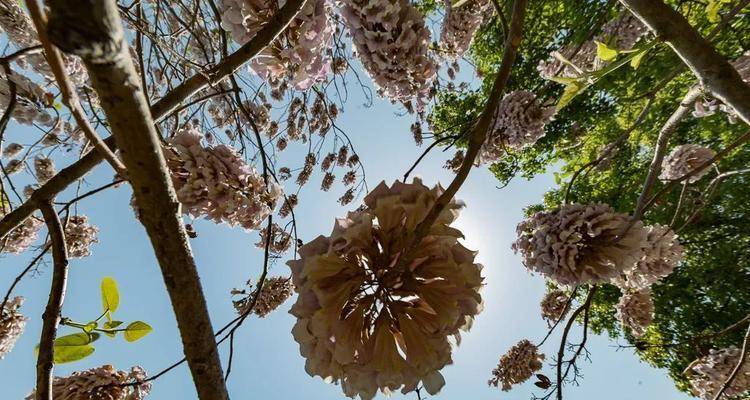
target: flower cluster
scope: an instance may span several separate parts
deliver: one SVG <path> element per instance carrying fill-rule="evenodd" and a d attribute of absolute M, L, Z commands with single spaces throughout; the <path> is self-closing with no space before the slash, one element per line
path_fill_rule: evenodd
<path fill-rule="evenodd" d="M 4 358 L 13 348 L 18 338 L 23 332 L 28 318 L 19 313 L 18 310 L 24 301 L 23 297 L 16 297 L 6 302 L 0 313 L 0 360 Z"/>
<path fill-rule="evenodd" d="M 408 0 L 342 0 L 342 14 L 344 22 L 350 32 L 358 55 L 365 69 L 375 84 L 380 94 L 396 102 L 409 102 L 416 97 L 419 110 L 430 96 L 430 86 L 437 73 L 437 66 L 429 53 L 430 33 L 425 24 L 423 16 Z"/>
<path fill-rule="evenodd" d="M 99 230 L 96 226 L 89 225 L 87 216 L 73 216 L 69 218 L 65 227 L 65 239 L 68 251 L 68 256 L 72 258 L 80 258 L 90 256 L 90 245 L 99 241 L 97 237 Z"/>
<path fill-rule="evenodd" d="M 725 112 L 730 123 L 734 124 L 737 122 L 738 116 L 736 112 L 733 108 L 722 103 L 716 99 L 705 95 L 704 98 L 695 102 L 693 114 L 696 118 L 706 117 L 714 114 L 718 111 Z M 750 50 L 731 63 L 732 65 L 737 71 L 744 82 L 750 84 Z"/>
<path fill-rule="evenodd" d="M 56 400 L 90 400 L 95 399 L 118 400 L 142 400 L 148 395 L 151 389 L 151 383 L 143 382 L 146 378 L 146 374 L 142 367 L 132 367 L 130 372 L 115 369 L 109 364 L 104 366 L 76 372 L 67 377 L 54 377 L 52 384 L 52 397 Z M 35 391 L 25 398 L 31 400 L 35 398 Z"/>
<path fill-rule="evenodd" d="M 430 190 L 416 178 L 410 185 L 396 181 L 390 188 L 383 182 L 365 197 L 364 206 L 337 221 L 330 236 L 320 236 L 300 248 L 300 259 L 288 262 L 299 297 L 289 313 L 298 318 L 292 332 L 306 361 L 306 372 L 341 384 L 346 395 L 372 399 L 378 390 L 387 394 L 399 389 L 404 393 L 415 390 L 421 381 L 426 391 L 435 395 L 445 383 L 439 370 L 451 362 L 451 346 L 448 336 L 460 337 L 460 330 L 468 330 L 482 303 L 479 291 L 482 286 L 481 265 L 474 263 L 475 253 L 459 243 L 461 232 L 449 226 L 455 219 L 462 204 L 452 200 L 440 214 L 434 224 L 409 256 L 405 256 L 410 235 L 425 216 L 443 191 L 439 186 Z"/>
<path fill-rule="evenodd" d="M 480 26 L 492 6 L 490 0 L 469 0 L 460 6 L 455 8 L 448 5 L 443 21 L 439 44 L 442 58 L 447 61 L 451 62 L 455 61 L 463 55 L 468 49 L 474 34 Z"/>
<path fill-rule="evenodd" d="M 711 400 L 728 379 L 738 364 L 741 356 L 741 350 L 734 345 L 720 350 L 711 349 L 709 354 L 696 360 L 686 369 L 685 374 L 690 381 L 692 394 L 705 400 Z M 736 396 L 743 394 L 750 389 L 750 364 L 746 360 L 732 382 L 725 390 L 720 400 L 727 400 Z"/>
<path fill-rule="evenodd" d="M 7 81 L 11 82 L 15 85 L 16 97 L 16 104 L 11 115 L 17 122 L 27 125 L 38 124 L 50 128 L 54 127 L 57 119 L 51 114 L 45 110 L 49 105 L 47 93 L 41 86 L 24 76 L 11 71 L 11 74 L 0 73 L 0 107 L 7 109 L 11 99 L 11 89 Z"/>
<path fill-rule="evenodd" d="M 273 223 L 271 227 L 271 231 L 269 247 L 270 253 L 279 254 L 286 252 L 290 248 L 291 242 L 291 235 L 276 223 Z M 259 230 L 260 234 L 260 239 L 258 243 L 256 243 L 256 247 L 265 249 L 267 240 L 268 232 L 267 228 L 263 228 Z"/>
<path fill-rule="evenodd" d="M 628 291 L 622 294 L 616 308 L 616 314 L 618 319 L 624 327 L 628 328 L 635 337 L 639 337 L 643 335 L 653 319 L 654 313 L 654 305 L 651 296 L 651 289 L 648 288 L 635 291 Z"/>
<path fill-rule="evenodd" d="M 606 204 L 595 203 L 586 205 L 580 204 L 566 205 L 550 211 L 539 212 L 519 224 L 517 228 L 518 238 L 512 246 L 515 252 L 520 252 L 525 266 L 529 271 L 542 273 L 562 286 L 587 283 L 605 283 L 619 276 L 641 259 L 646 242 L 647 232 L 640 221 L 634 222 L 630 228 L 625 230 L 629 223 L 628 216 L 614 211 Z"/>
<path fill-rule="evenodd" d="M 499 160 L 505 148 L 519 150 L 534 143 L 544 135 L 544 127 L 551 119 L 555 112 L 554 107 L 542 107 L 534 94 L 524 90 L 518 90 L 505 95 L 499 104 L 494 117 L 494 122 L 480 151 L 479 157 L 482 162 L 491 162 Z"/>
<path fill-rule="evenodd" d="M 22 150 L 23 152 L 24 147 L 23 145 L 16 143 L 10 143 L 3 149 L 2 153 L 2 157 L 7 158 L 11 158 L 16 157 Z"/>
<path fill-rule="evenodd" d="M 306 90 L 315 83 L 324 80 L 331 71 L 331 54 L 330 49 L 334 28 L 330 14 L 331 3 L 326 0 L 313 0 L 306 3 L 296 17 L 278 39 L 260 53 L 250 64 L 250 68 L 262 78 L 271 81 L 288 78 L 298 90 Z M 283 2 L 276 0 L 223 0 L 220 5 L 222 16 L 222 28 L 231 32 L 234 40 L 240 44 L 244 44 L 257 34 L 271 19 Z"/>
<path fill-rule="evenodd" d="M 184 208 L 183 211 L 195 217 L 203 216 L 218 223 L 224 222 L 232 226 L 238 225 L 246 229 L 258 229 L 262 222 L 273 210 L 277 201 L 282 195 L 281 187 L 271 181 L 267 186 L 262 177 L 243 161 L 241 157 L 230 147 L 223 145 L 204 147 L 201 143 L 202 134 L 193 128 L 185 128 L 178 131 L 165 149 L 165 154 L 177 195 Z"/>
<path fill-rule="evenodd" d="M 661 166 L 662 170 L 659 178 L 663 181 L 677 180 L 688 174 L 693 174 L 687 181 L 691 183 L 696 182 L 706 175 L 711 170 L 707 167 L 699 171 L 700 166 L 711 160 L 715 154 L 714 150 L 695 144 L 684 144 L 674 148 L 671 153 L 664 158 Z"/>
<path fill-rule="evenodd" d="M 252 312 L 262 318 L 266 316 L 273 311 L 290 298 L 293 292 L 293 287 L 289 278 L 283 277 L 272 277 L 265 281 L 259 295 L 256 287 L 248 296 L 248 291 L 235 289 L 231 293 L 235 295 L 241 294 L 246 296 L 241 299 L 233 302 L 234 307 L 240 316 L 248 313 L 252 304 Z M 253 306 L 252 301 L 257 295 L 257 300 Z M 248 282 L 247 285 L 252 288 L 252 283 Z"/>
<path fill-rule="evenodd" d="M 20 225 L 15 228 L 4 238 L 0 239 L 0 250 L 5 252 L 19 254 L 25 251 L 37 240 L 39 231 L 44 222 L 32 216 L 24 220 Z M 2 213 L 0 213 L 0 217 L 2 217 Z"/>
<path fill-rule="evenodd" d="M 563 290 L 555 289 L 546 293 L 540 304 L 542 318 L 549 323 L 554 323 L 559 320 L 562 320 L 569 311 L 569 298 Z"/>
<path fill-rule="evenodd" d="M 513 384 L 517 384 L 525 382 L 536 372 L 542 368 L 542 362 L 545 358 L 544 354 L 539 353 L 537 346 L 525 339 L 515 345 L 505 354 L 501 357 L 497 367 L 492 372 L 492 377 L 488 383 L 493 386 L 501 385 L 503 391 L 509 391 Z"/>
<path fill-rule="evenodd" d="M 41 156 L 37 156 L 34 160 L 34 167 L 36 176 L 39 183 L 42 184 L 46 182 L 52 178 L 56 174 L 56 170 L 55 165 L 53 160 L 49 158 Z"/>
<path fill-rule="evenodd" d="M 657 224 L 646 227 L 647 231 L 646 244 L 642 258 L 632 268 L 628 270 L 621 276 L 614 279 L 613 283 L 622 288 L 631 289 L 645 289 L 670 274 L 676 267 L 682 259 L 683 253 L 683 249 L 679 242 L 676 234 L 667 226 Z"/>

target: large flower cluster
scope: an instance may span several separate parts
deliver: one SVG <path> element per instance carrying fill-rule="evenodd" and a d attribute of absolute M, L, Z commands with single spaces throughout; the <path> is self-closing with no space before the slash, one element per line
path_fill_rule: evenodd
<path fill-rule="evenodd" d="M 437 66 L 429 53 L 430 33 L 425 24 L 423 16 L 408 0 L 342 0 L 342 14 L 344 22 L 349 30 L 359 57 L 365 69 L 382 95 L 394 101 L 407 103 L 416 97 L 419 110 L 430 96 L 431 84 L 437 73 Z"/>
<path fill-rule="evenodd" d="M 505 148 L 519 150 L 534 143 L 544 135 L 544 127 L 551 119 L 555 112 L 554 107 L 542 107 L 534 94 L 524 90 L 518 90 L 505 95 L 499 104 L 494 117 L 494 122 L 480 151 L 480 160 L 485 163 L 499 160 Z"/>
<path fill-rule="evenodd" d="M 4 238 L 0 239 L 0 250 L 5 252 L 19 254 L 25 251 L 37 240 L 39 230 L 44 223 L 32 215 L 23 221 L 20 225 L 15 228 Z M 2 212 L 0 212 L 0 217 L 2 217 Z"/>
<path fill-rule="evenodd" d="M 439 186 L 429 189 L 417 178 L 410 185 L 396 181 L 390 188 L 383 182 L 365 197 L 363 207 L 337 220 L 331 236 L 320 236 L 300 248 L 301 259 L 289 262 L 298 297 L 290 312 L 298 318 L 292 332 L 306 361 L 306 372 L 341 384 L 346 395 L 372 399 L 379 389 L 386 394 L 399 389 L 404 393 L 415 390 L 421 381 L 426 391 L 434 395 L 445 384 L 439 370 L 452 362 L 449 336 L 459 337 L 461 330 L 469 330 L 475 315 L 481 311 L 481 265 L 474 263 L 475 253 L 459 243 L 461 232 L 449 226 L 455 219 L 462 204 L 455 201 L 449 203 L 408 259 L 403 259 L 409 236 L 423 219 L 443 191 Z"/>
<path fill-rule="evenodd" d="M 265 80 L 277 80 L 287 78 L 300 90 L 305 90 L 317 82 L 324 80 L 331 71 L 331 55 L 330 48 L 334 30 L 333 22 L 330 17 L 331 9 L 329 0 L 313 0 L 307 2 L 301 11 L 282 35 L 250 62 L 250 68 Z M 223 0 L 221 4 L 222 18 L 222 27 L 226 30 L 232 32 L 233 39 L 240 44 L 245 44 L 269 21 L 284 2 L 276 0 Z"/>
<path fill-rule="evenodd" d="M 230 147 L 223 145 L 204 147 L 201 143 L 202 134 L 193 128 L 184 128 L 176 133 L 165 150 L 165 154 L 179 200 L 182 204 L 185 212 L 195 217 L 203 216 L 218 223 L 223 222 L 233 226 L 238 225 L 246 229 L 257 229 L 265 218 L 274 211 L 276 202 L 282 195 L 281 187 L 270 181 L 268 187 L 261 176 L 257 174 L 253 168 L 247 165 L 237 153 Z"/>
<path fill-rule="evenodd" d="M 627 270 L 624 274 L 613 281 L 617 286 L 628 289 L 645 289 L 670 274 L 677 266 L 682 259 L 683 253 L 683 249 L 679 242 L 676 234 L 667 226 L 656 224 L 647 227 L 647 234 L 646 243 L 643 256 L 631 269 Z"/>
<path fill-rule="evenodd" d="M 691 183 L 696 182 L 706 175 L 711 170 L 707 167 L 699 170 L 702 165 L 712 159 L 716 153 L 712 150 L 697 144 L 684 144 L 674 148 L 671 153 L 664 158 L 661 166 L 662 170 L 659 178 L 664 181 L 677 180 L 688 174 L 693 174 L 688 180 Z"/>
<path fill-rule="evenodd" d="M 563 286 L 587 283 L 605 283 L 625 272 L 641 259 L 646 242 L 647 232 L 640 221 L 634 222 L 630 228 L 625 230 L 629 223 L 628 216 L 614 211 L 607 204 L 577 204 L 566 205 L 550 211 L 539 212 L 519 224 L 517 228 L 518 238 L 512 246 L 515 252 L 520 252 L 525 267 L 531 271 L 541 273 Z"/>
<path fill-rule="evenodd" d="M 515 345 L 505 354 L 501 357 L 497 367 L 492 372 L 492 377 L 488 383 L 493 386 L 501 385 L 503 391 L 509 391 L 513 384 L 517 384 L 522 383 L 529 379 L 533 374 L 542 368 L 542 362 L 545 358 L 544 354 L 539 353 L 537 346 L 525 339 Z"/>
<path fill-rule="evenodd" d="M 734 346 L 730 346 L 721 350 L 711 349 L 709 354 L 696 360 L 686 369 L 685 374 L 690 381 L 692 394 L 705 400 L 711 400 L 728 379 L 738 364 L 741 356 L 741 350 Z M 743 394 L 750 389 L 750 364 L 746 360 L 738 373 L 720 398 L 720 400 L 727 400 L 736 396 Z"/>
<path fill-rule="evenodd" d="M 90 245 L 99 242 L 97 237 L 99 230 L 96 226 L 90 225 L 86 216 L 73 216 L 69 218 L 65 227 L 65 239 L 69 257 L 76 258 L 86 257 L 90 255 Z"/>
<path fill-rule="evenodd" d="M 18 338 L 23 332 L 28 318 L 17 312 L 23 302 L 23 297 L 16 297 L 6 302 L 0 313 L 0 359 L 3 359 L 13 348 Z"/>
<path fill-rule="evenodd" d="M 462 56 L 468 49 L 474 34 L 482 23 L 487 14 L 491 9 L 492 5 L 490 0 L 470 0 L 455 8 L 448 3 L 446 12 L 443 20 L 439 46 L 442 58 L 447 61 L 451 62 L 456 60 Z"/>
<path fill-rule="evenodd" d="M 132 367 L 130 372 L 115 369 L 109 364 L 104 366 L 76 372 L 66 377 L 54 377 L 52 384 L 52 399 L 57 400 L 92 400 L 96 399 L 107 400 L 142 400 L 148 395 L 151 389 L 151 383 L 142 383 L 146 378 L 146 374 L 142 367 Z M 35 398 L 35 391 L 27 396 L 25 400 L 31 400 Z"/>
<path fill-rule="evenodd" d="M 617 317 L 623 326 L 629 329 L 634 336 L 639 337 L 643 335 L 653 319 L 654 313 L 654 307 L 651 295 L 651 289 L 647 288 L 635 291 L 627 291 L 621 296 L 616 308 Z"/>
<path fill-rule="evenodd" d="M 246 296 L 239 300 L 233 302 L 234 307 L 239 314 L 243 315 L 248 312 L 253 300 L 257 295 L 257 299 L 252 309 L 253 313 L 262 318 L 269 314 L 291 297 L 293 289 L 290 279 L 286 277 L 273 277 L 266 280 L 259 294 L 256 287 L 248 296 L 247 291 L 234 289 L 232 294 L 244 294 Z M 248 286 L 252 287 L 252 283 L 248 282 Z"/>
<path fill-rule="evenodd" d="M 563 319 L 569 310 L 569 304 L 570 300 L 567 294 L 563 290 L 555 289 L 547 292 L 540 303 L 540 306 L 542 318 L 550 323 L 554 323 Z"/>

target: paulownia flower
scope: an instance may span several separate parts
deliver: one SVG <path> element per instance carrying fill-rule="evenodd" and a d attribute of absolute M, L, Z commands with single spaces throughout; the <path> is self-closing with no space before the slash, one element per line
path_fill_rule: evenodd
<path fill-rule="evenodd" d="M 694 361 L 686 369 L 685 374 L 690 381 L 692 394 L 705 400 L 711 400 L 728 379 L 738 364 L 741 356 L 741 350 L 734 345 L 720 350 L 711 349 L 709 354 Z M 738 373 L 719 399 L 726 400 L 745 393 L 750 389 L 750 364 L 746 360 Z"/>
<path fill-rule="evenodd" d="M 555 288 L 554 290 L 548 291 L 543 298 L 540 304 L 542 318 L 549 323 L 555 323 L 556 321 L 564 319 L 570 308 L 569 303 L 569 298 L 564 291 Z"/>
<path fill-rule="evenodd" d="M 650 287 L 642 290 L 624 292 L 616 306 L 618 320 L 622 323 L 623 327 L 628 328 L 635 337 L 641 337 L 653 320 L 654 308 Z"/>
<path fill-rule="evenodd" d="M 66 377 L 54 377 L 52 384 L 52 399 L 57 400 L 142 400 L 148 395 L 151 389 L 151 383 L 143 382 L 146 378 L 146 374 L 143 368 L 138 366 L 131 368 L 130 372 L 115 369 L 109 364 L 104 366 L 76 372 Z M 31 400 L 35 398 L 35 391 L 27 396 L 25 400 Z"/>
<path fill-rule="evenodd" d="M 613 283 L 623 288 L 638 289 L 643 289 L 649 287 L 671 273 L 676 267 L 682 259 L 683 253 L 683 249 L 679 242 L 675 233 L 667 226 L 656 224 L 651 226 L 646 227 L 647 231 L 646 244 L 644 248 L 644 253 L 641 259 L 634 264 L 633 268 L 628 270 L 622 275 L 614 279 Z"/>
<path fill-rule="evenodd" d="M 14 347 L 17 340 L 23 332 L 28 318 L 24 316 L 18 311 L 25 298 L 19 296 L 8 300 L 0 312 L 0 359 L 3 359 Z"/>
<path fill-rule="evenodd" d="M 677 180 L 688 174 L 694 173 L 687 181 L 691 183 L 696 182 L 706 175 L 710 170 L 708 167 L 698 170 L 702 165 L 712 159 L 716 153 L 712 150 L 697 144 L 684 144 L 674 148 L 671 153 L 664 158 L 661 166 L 662 170 L 659 178 L 663 181 Z"/>
<path fill-rule="evenodd" d="M 492 372 L 493 377 L 489 380 L 489 384 L 496 387 L 500 384 L 503 391 L 509 391 L 513 385 L 525 382 L 536 372 L 542 368 L 542 362 L 545 358 L 544 354 L 539 353 L 537 346 L 529 341 L 524 339 L 511 348 L 508 352 L 501 357 L 497 367 Z"/>

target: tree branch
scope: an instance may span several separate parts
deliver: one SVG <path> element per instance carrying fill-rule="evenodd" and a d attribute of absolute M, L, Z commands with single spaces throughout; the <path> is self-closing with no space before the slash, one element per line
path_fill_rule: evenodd
<path fill-rule="evenodd" d="M 36 400 L 52 400 L 52 377 L 54 361 L 54 342 L 61 317 L 61 310 L 64 300 L 67 282 L 68 270 L 68 258 L 64 231 L 60 220 L 49 200 L 40 207 L 51 238 L 53 258 L 53 277 L 48 302 L 42 318 L 43 324 L 39 346 L 39 350 L 37 362 Z"/>
<path fill-rule="evenodd" d="M 744 363 L 748 352 L 750 349 L 750 325 L 749 325 L 745 335 L 741 351 L 740 358 L 737 364 L 728 378 L 724 383 L 718 392 L 714 395 L 713 400 L 719 400 L 723 394 L 731 385 L 734 380 L 742 369 Z"/>
<path fill-rule="evenodd" d="M 725 58 L 715 50 L 711 44 L 696 31 L 680 13 L 660 0 L 620 0 L 620 2 L 670 46 L 699 79 L 702 85 L 718 99 L 734 108 L 742 120 L 750 125 L 750 86 L 744 82 L 739 74 Z"/>

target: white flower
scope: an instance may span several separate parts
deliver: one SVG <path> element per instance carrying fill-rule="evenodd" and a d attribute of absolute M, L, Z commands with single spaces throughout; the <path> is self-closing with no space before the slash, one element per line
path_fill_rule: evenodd
<path fill-rule="evenodd" d="M 18 310 L 24 301 L 23 297 L 16 297 L 7 301 L 0 313 L 0 360 L 4 358 L 13 348 L 19 336 L 23 333 L 26 322 L 29 318 L 22 315 Z"/>

